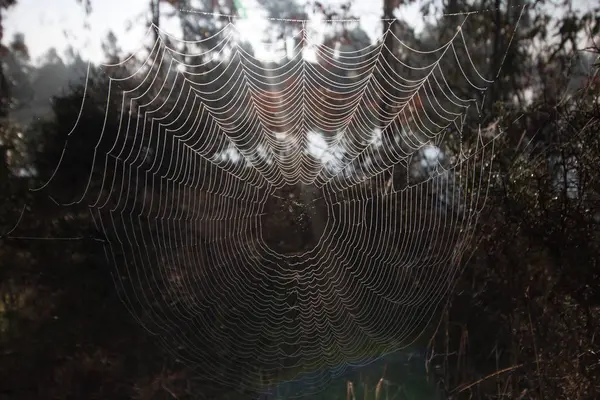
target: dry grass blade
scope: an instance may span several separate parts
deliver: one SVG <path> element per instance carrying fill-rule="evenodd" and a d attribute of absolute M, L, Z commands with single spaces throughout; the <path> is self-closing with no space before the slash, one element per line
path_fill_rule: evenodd
<path fill-rule="evenodd" d="M 348 381 L 347 384 L 347 400 L 356 400 L 352 382 Z"/>
<path fill-rule="evenodd" d="M 451 391 L 451 394 L 460 393 L 484 381 L 488 379 L 499 375 L 503 373 L 511 371 L 519 368 L 523 366 L 523 364 L 519 364 L 514 366 L 513 366 L 496 371 L 476 381 L 466 385 L 462 385 Z"/>

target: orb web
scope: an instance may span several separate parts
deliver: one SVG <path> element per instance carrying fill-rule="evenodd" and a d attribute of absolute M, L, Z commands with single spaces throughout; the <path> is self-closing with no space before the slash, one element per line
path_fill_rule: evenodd
<path fill-rule="evenodd" d="M 182 42 L 161 32 L 144 62 L 126 75 L 118 64 L 101 67 L 110 78 L 105 112 L 118 114 L 117 130 L 99 126 L 89 179 L 76 202 L 88 204 L 105 237 L 117 287 L 131 313 L 177 357 L 209 380 L 233 387 L 259 390 L 270 383 L 309 373 L 316 391 L 346 368 L 411 344 L 421 333 L 452 286 L 485 201 L 495 139 L 476 134 L 469 152 L 462 151 L 463 122 L 477 101 L 457 95 L 455 85 L 482 91 L 491 83 L 476 70 L 461 28 L 437 49 L 419 50 L 407 45 L 389 29 L 374 45 L 356 51 L 332 48 L 312 38 L 305 21 L 299 25 L 296 47 L 280 62 L 262 62 L 242 45 L 235 22 L 199 42 L 185 42 L 187 52 L 180 52 Z M 400 51 L 392 54 L 387 47 L 391 40 Z M 59 164 L 55 174 L 69 166 Z"/>

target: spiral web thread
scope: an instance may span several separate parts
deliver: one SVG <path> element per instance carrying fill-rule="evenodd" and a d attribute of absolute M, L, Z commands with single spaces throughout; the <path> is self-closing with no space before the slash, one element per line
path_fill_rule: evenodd
<path fill-rule="evenodd" d="M 302 21 L 294 56 L 278 64 L 260 62 L 242 47 L 236 25 L 231 22 L 214 35 L 197 42 L 186 42 L 186 48 L 203 50 L 184 54 L 171 44 L 178 41 L 162 32 L 145 62 L 130 76 L 110 77 L 106 110 L 121 115 L 117 133 L 100 126 L 88 183 L 75 203 L 87 203 L 107 241 L 107 254 L 116 267 L 115 280 L 126 305 L 145 328 L 152 332 L 180 359 L 209 380 L 233 387 L 259 390 L 270 383 L 307 374 L 315 391 L 347 368 L 409 345 L 418 337 L 451 287 L 485 201 L 495 138 L 479 136 L 469 154 L 459 149 L 452 158 L 439 155 L 449 138 L 460 137 L 467 110 L 477 102 L 457 96 L 444 72 L 453 71 L 471 88 L 482 92 L 491 82 L 475 70 L 461 26 L 447 43 L 434 50 L 420 51 L 405 44 L 390 29 L 373 47 L 346 52 L 316 43 Z M 275 219 L 285 220 L 308 215 L 321 206 L 324 228 L 311 246 L 283 251 L 271 233 Z M 393 70 L 382 53 L 389 35 L 403 54 L 414 53 L 425 62 L 415 66 L 396 57 L 403 75 Z M 324 69 L 302 57 L 306 48 L 315 51 Z M 304 203 L 293 187 L 319 194 Z M 427 174 L 414 178 L 415 161 Z M 59 164 L 53 177 L 69 166 Z M 107 75 L 117 65 L 104 65 Z"/>

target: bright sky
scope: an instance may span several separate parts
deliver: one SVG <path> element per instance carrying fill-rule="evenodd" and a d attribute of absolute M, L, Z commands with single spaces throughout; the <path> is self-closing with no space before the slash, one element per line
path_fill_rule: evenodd
<path fill-rule="evenodd" d="M 115 33 L 123 50 L 129 52 L 139 48 L 147 31 L 145 24 L 149 9 L 149 0 L 92 0 L 92 13 L 86 17 L 83 7 L 74 0 L 54 0 L 50 1 L 30 0 L 18 0 L 18 4 L 6 13 L 5 39 L 10 39 L 14 33 L 20 32 L 25 34 L 25 39 L 33 61 L 53 46 L 61 53 L 68 45 L 72 45 L 85 58 L 100 62 L 103 58 L 101 44 L 110 30 Z M 355 0 L 354 13 L 361 16 L 363 28 L 373 39 L 381 34 L 381 17 L 383 0 Z M 248 19 L 237 24 L 245 38 L 249 38 L 254 47 L 259 51 L 261 36 L 256 33 L 266 27 L 266 22 L 262 18 L 255 0 L 243 0 Z M 419 11 L 419 1 L 404 10 L 397 16 L 413 23 L 417 29 L 423 26 Z M 168 24 L 163 22 L 160 28 L 178 37 L 179 30 L 176 23 Z M 172 7 L 164 2 L 161 11 L 166 12 Z M 341 3 L 342 0 L 330 0 L 322 3 L 331 4 Z"/>
<path fill-rule="evenodd" d="M 149 11 L 149 0 L 92 0 L 92 13 L 87 17 L 82 6 L 75 0 L 18 0 L 17 4 L 6 13 L 5 37 L 8 41 L 13 34 L 19 32 L 23 33 L 33 61 L 54 46 L 60 53 L 71 44 L 83 57 L 96 62 L 103 61 L 102 43 L 110 29 L 116 34 L 121 48 L 128 53 L 140 48 L 143 40 L 148 31 L 145 25 Z M 265 31 L 267 25 L 255 0 L 241 0 L 247 12 L 247 20 L 238 22 L 237 25 L 244 38 L 248 39 L 254 47 L 258 57 L 266 57 L 267 53 L 261 53 L 260 41 L 265 39 L 259 33 Z M 363 28 L 372 39 L 381 35 L 382 27 L 380 19 L 382 15 L 383 0 L 355 0 L 353 7 L 354 14 L 360 16 Z M 424 27 L 423 18 L 419 10 L 423 0 L 418 0 L 408 7 L 402 7 L 396 16 L 408 22 L 418 31 Z M 161 28 L 176 37 L 180 36 L 178 26 L 174 20 L 169 24 L 163 20 Z M 576 9 L 591 9 L 597 2 L 586 0 L 573 0 Z M 333 5 L 341 3 L 346 0 L 322 0 L 323 3 Z M 162 3 L 163 14 L 171 9 L 170 5 Z"/>

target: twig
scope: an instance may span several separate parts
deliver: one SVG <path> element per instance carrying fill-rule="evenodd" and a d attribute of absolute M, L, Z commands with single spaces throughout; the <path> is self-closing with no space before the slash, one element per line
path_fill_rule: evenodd
<path fill-rule="evenodd" d="M 171 391 L 164 383 L 161 385 L 164 390 L 171 395 L 174 399 L 179 399 L 173 391 Z"/>
<path fill-rule="evenodd" d="M 543 400 L 542 379 L 541 372 L 540 374 L 539 358 L 536 339 L 533 330 L 530 308 L 529 289 L 528 286 L 526 294 L 527 302 L 527 307 L 529 323 L 530 332 L 533 342 L 534 351 L 535 355 L 537 372 L 538 376 L 539 386 L 540 398 Z"/>
<path fill-rule="evenodd" d="M 451 393 L 452 394 L 456 393 L 460 393 L 486 380 L 501 374 L 507 372 L 517 369 L 523 366 L 523 364 L 519 364 L 514 366 L 502 369 L 488 375 L 472 383 L 465 386 L 454 389 Z"/>

